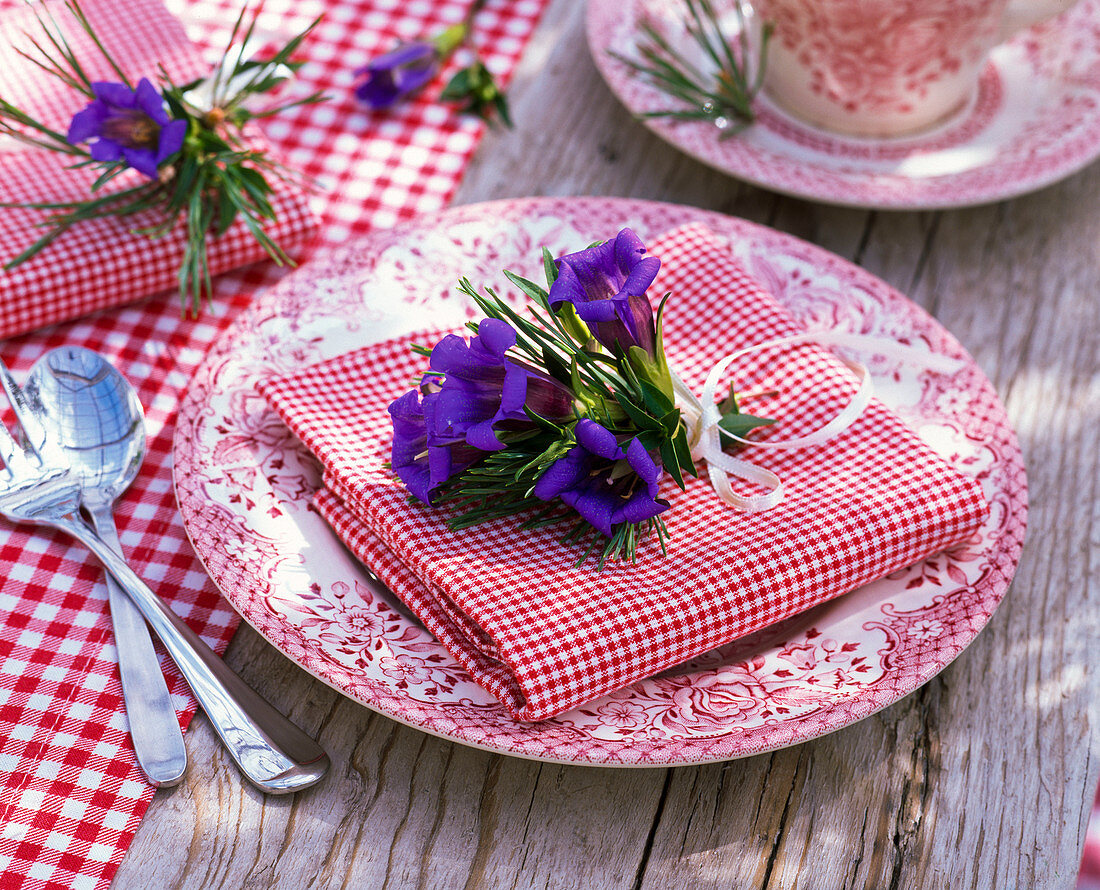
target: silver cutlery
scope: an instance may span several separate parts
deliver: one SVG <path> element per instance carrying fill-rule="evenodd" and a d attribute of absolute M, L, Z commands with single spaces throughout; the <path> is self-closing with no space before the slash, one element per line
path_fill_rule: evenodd
<path fill-rule="evenodd" d="M 1 361 L 0 381 L 22 427 L 23 443 L 17 442 L 7 427 L 0 423 L 0 457 L 5 465 L 0 472 L 0 514 L 12 521 L 41 524 L 65 531 L 86 546 L 101 562 L 135 604 L 179 668 L 223 743 L 243 774 L 263 792 L 288 793 L 309 787 L 324 777 L 330 762 L 323 749 L 243 682 L 129 567 L 124 559 L 111 548 L 80 513 L 81 485 L 59 449 L 49 439 L 36 407 L 32 407 Z"/>
<path fill-rule="evenodd" d="M 81 503 L 97 533 L 119 554 L 123 554 L 113 515 L 114 501 L 130 486 L 141 467 L 146 447 L 144 412 L 133 386 L 105 359 L 93 351 L 77 347 L 61 347 L 46 353 L 33 365 L 23 389 L 26 399 L 45 429 L 45 437 L 60 448 L 80 487 Z M 187 765 L 187 754 L 180 726 L 145 619 L 109 574 L 106 580 L 125 704 L 137 761 L 154 788 L 179 784 Z"/>

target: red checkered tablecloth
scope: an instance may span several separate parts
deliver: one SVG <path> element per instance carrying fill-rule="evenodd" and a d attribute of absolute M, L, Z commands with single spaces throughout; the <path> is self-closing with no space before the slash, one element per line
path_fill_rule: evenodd
<path fill-rule="evenodd" d="M 341 537 L 416 614 L 474 678 L 498 697 L 518 720 L 543 720 L 732 641 L 951 546 L 974 532 L 989 511 L 979 483 L 953 469 L 887 408 L 874 399 L 856 423 L 823 445 L 796 449 L 745 449 L 749 460 L 783 479 L 787 496 L 768 513 L 740 513 L 718 499 L 706 478 L 688 479 L 682 492 L 666 477 L 661 493 L 672 506 L 663 516 L 672 542 L 664 559 L 653 541 L 640 548 L 638 565 L 575 565 L 585 543 L 563 547 L 560 527 L 525 530 L 511 517 L 455 532 L 446 525 L 450 512 L 408 505 L 408 492 L 387 466 L 393 427 L 386 407 L 428 368 L 411 344 L 438 341 L 421 333 L 351 352 L 284 378 L 261 381 L 261 391 L 325 467 L 325 486 L 317 505 Z M 803 333 L 789 312 L 745 273 L 722 241 L 696 223 L 668 233 L 648 246 L 663 264 L 649 295 L 671 294 L 663 319 L 668 361 L 696 392 L 732 343 L 748 346 Z M 823 427 L 851 398 L 857 382 L 846 366 L 820 346 L 806 343 L 763 352 L 736 364 L 736 388 L 776 392 L 752 406 L 778 422 L 753 437 L 791 439 Z"/>
<path fill-rule="evenodd" d="M 127 731 L 101 572 L 84 551 L 60 535 L 0 523 L 0 854 L 0 888 L 105 888 L 117 868 L 153 795 L 135 763 Z M 286 163 L 318 180 L 312 202 L 321 224 L 319 243 L 334 243 L 448 203 L 485 126 L 431 101 L 449 75 L 447 70 L 421 97 L 390 113 L 371 113 L 357 106 L 351 95 L 353 69 L 397 40 L 429 35 L 464 16 L 470 0 L 344 0 L 326 3 L 267 0 L 258 24 L 262 35 L 284 41 L 322 11 L 326 17 L 300 55 L 308 60 L 299 75 L 305 89 L 326 88 L 333 100 L 319 106 L 297 109 L 267 123 L 264 131 Z M 123 546 L 135 568 L 220 652 L 229 642 L 237 620 L 204 573 L 188 544 L 172 493 L 171 438 L 178 400 L 207 348 L 257 290 L 279 279 L 280 271 L 266 263 L 220 277 L 215 302 L 198 321 L 181 319 L 176 294 L 170 292 L 0 343 L 0 353 L 20 380 L 41 352 L 63 344 L 88 346 L 104 352 L 137 386 L 148 416 L 149 452 L 141 474 L 119 505 L 118 520 Z M 476 37 L 491 70 L 507 82 L 546 0 L 490 0 L 476 19 Z M 178 0 L 171 7 L 211 61 L 216 58 L 241 7 L 225 0 Z M 189 721 L 195 708 L 179 676 L 165 664 L 182 724 Z"/>

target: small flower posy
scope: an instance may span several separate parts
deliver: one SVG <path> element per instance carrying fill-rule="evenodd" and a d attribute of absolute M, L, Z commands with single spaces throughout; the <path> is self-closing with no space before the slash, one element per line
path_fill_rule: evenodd
<path fill-rule="evenodd" d="M 487 0 L 474 0 L 462 21 L 446 28 L 432 38 L 400 43 L 390 51 L 374 58 L 354 72 L 358 79 L 355 92 L 358 99 L 376 111 L 390 109 L 419 92 L 437 76 L 445 63 L 458 49 L 469 42 L 474 19 Z M 460 110 L 492 123 L 495 116 L 508 127 L 512 126 L 505 95 L 476 51 L 473 61 L 453 75 L 440 94 L 442 100 L 460 103 Z"/>
<path fill-rule="evenodd" d="M 664 553 L 668 530 L 660 516 L 671 506 L 659 493 L 664 473 L 683 489 L 685 474 L 697 475 L 662 341 L 662 316 L 667 294 L 655 314 L 646 294 L 661 267 L 634 232 L 624 228 L 615 238 L 556 259 L 542 251 L 547 288 L 507 271 L 503 274 L 531 301 L 528 318 L 515 311 L 489 287 L 481 294 L 464 278 L 458 289 L 476 302 L 487 318 L 469 324 L 471 339 L 449 334 L 430 349 L 416 348 L 430 363 L 417 388 L 403 394 L 389 406 L 393 429 L 390 466 L 417 502 L 451 508 L 450 526 L 457 529 L 521 513 L 525 529 L 565 523 L 563 544 L 591 539 L 578 564 L 603 544 L 598 561 L 636 559 L 638 545 L 654 532 Z M 773 421 L 741 413 L 732 393 L 718 408 L 741 435 Z"/>
<path fill-rule="evenodd" d="M 52 203 L 23 203 L 11 205 L 45 211 L 43 237 L 3 266 L 8 270 L 33 257 L 73 224 L 104 215 L 126 217 L 152 210 L 162 219 L 135 232 L 152 237 L 163 235 L 183 219 L 186 229 L 185 255 L 177 278 L 182 302 L 197 314 L 203 296 L 212 291 L 207 255 L 208 236 L 220 237 L 238 218 L 276 263 L 289 263 L 287 256 L 265 231 L 264 224 L 275 219 L 270 176 L 291 179 L 291 173 L 246 143 L 243 130 L 250 121 L 325 99 L 319 93 L 254 109 L 252 101 L 288 80 L 302 64 L 290 58 L 318 20 L 265 60 L 248 57 L 256 19 L 245 25 L 243 11 L 234 26 L 222 62 L 208 78 L 177 85 L 162 66 L 158 71 L 159 88 L 144 76 L 134 84 L 99 40 L 77 0 L 66 0 L 64 6 L 97 48 L 118 81 L 92 81 L 50 11 L 34 12 L 44 37 L 30 40 L 35 53 L 23 53 L 31 62 L 85 98 L 88 104 L 74 115 L 65 134 L 57 131 L 0 97 L 0 134 L 72 157 L 76 167 L 90 166 L 101 171 L 87 199 Z M 118 190 L 102 190 L 105 185 L 132 168 L 147 180 Z"/>
<path fill-rule="evenodd" d="M 419 91 L 437 75 L 442 53 L 437 42 L 418 41 L 398 45 L 392 50 L 370 60 L 368 64 L 356 70 L 355 75 L 361 79 L 355 90 L 356 97 L 375 110 L 387 109 Z"/>

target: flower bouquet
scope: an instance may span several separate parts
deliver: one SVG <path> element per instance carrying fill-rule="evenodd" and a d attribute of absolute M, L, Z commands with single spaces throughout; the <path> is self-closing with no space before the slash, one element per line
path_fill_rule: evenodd
<path fill-rule="evenodd" d="M 563 543 L 590 539 L 581 562 L 602 544 L 599 560 L 636 559 L 638 544 L 654 533 L 664 552 L 667 532 L 661 516 L 670 504 L 659 496 L 659 482 L 665 472 L 683 489 L 685 474 L 697 475 L 693 450 L 698 432 L 678 407 L 679 380 L 667 363 L 662 340 L 662 318 L 667 294 L 655 312 L 646 293 L 661 267 L 634 232 L 624 228 L 615 238 L 554 260 L 544 249 L 545 287 L 507 271 L 504 275 L 532 301 L 528 318 L 515 311 L 490 288 L 481 294 L 464 278 L 458 288 L 481 308 L 487 318 L 469 324 L 471 339 L 451 333 L 423 352 L 430 365 L 417 386 L 389 405 L 393 423 L 392 468 L 418 502 L 452 508 L 452 529 L 520 513 L 527 528 L 564 524 Z M 733 445 L 770 419 L 742 413 L 733 389 L 714 410 L 717 430 Z"/>

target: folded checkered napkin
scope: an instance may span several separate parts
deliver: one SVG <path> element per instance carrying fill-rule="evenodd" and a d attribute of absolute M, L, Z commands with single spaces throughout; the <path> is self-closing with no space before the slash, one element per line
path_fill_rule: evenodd
<path fill-rule="evenodd" d="M 185 231 L 182 224 L 154 241 L 132 230 L 160 222 L 160 214 L 150 213 L 126 218 L 102 217 L 75 225 L 29 261 L 0 274 L 0 339 L 111 305 L 117 305 L 175 286 L 184 253 Z M 157 0 L 86 0 L 81 4 L 101 40 L 134 80 L 146 75 L 155 82 L 159 63 L 183 83 L 210 71 L 177 22 Z M 20 49 L 28 50 L 30 37 L 44 40 L 31 8 L 0 10 L 0 96 L 63 133 L 84 100 L 19 54 Z M 69 169 L 70 157 L 7 139 L 0 146 L 0 203 L 57 202 L 85 199 L 98 172 L 93 168 Z M 272 201 L 277 217 L 266 230 L 287 252 L 294 253 L 312 237 L 316 225 L 301 190 L 281 183 Z M 223 236 L 209 243 L 209 262 L 212 275 L 260 260 L 268 256 L 239 219 Z M 6 207 L 0 209 L 0 265 L 16 257 L 42 236 L 43 211 Z M 92 80 L 118 79 L 69 13 L 58 2 L 48 5 Z M 103 193 L 137 185 L 145 178 L 130 170 L 103 189 Z M 257 134 L 256 147 L 266 147 Z"/>
<path fill-rule="evenodd" d="M 921 559 L 973 533 L 988 510 L 979 485 L 945 463 L 890 411 L 876 400 L 849 430 L 824 445 L 794 450 L 749 448 L 742 455 L 777 473 L 786 484 L 786 500 L 767 513 L 740 514 L 718 499 L 707 482 L 692 479 L 683 493 L 668 481 L 661 490 L 672 506 L 664 515 L 672 541 L 667 558 L 652 544 L 641 548 L 639 565 L 575 566 L 579 550 L 561 545 L 555 530 L 521 531 L 515 521 L 500 520 L 459 532 L 446 528 L 447 511 L 409 504 L 405 487 L 385 467 L 392 435 L 386 406 L 415 380 L 426 362 L 409 350 L 410 343 L 432 341 L 421 335 L 367 347 L 283 378 L 265 381 L 259 387 L 281 416 L 325 466 L 325 487 L 316 498 L 318 507 L 344 541 L 401 597 L 477 681 L 496 694 L 519 720 L 542 720 L 785 618 Z M 789 312 L 745 274 L 722 242 L 695 224 L 669 233 L 648 246 L 663 264 L 651 294 L 672 293 L 665 312 L 665 345 L 670 362 L 697 392 L 713 363 L 734 349 L 802 331 Z M 858 384 L 848 368 L 820 346 L 802 343 L 746 358 L 733 372 L 738 390 L 777 390 L 777 395 L 751 402 L 751 410 L 781 420 L 760 435 L 788 438 L 819 427 L 849 400 Z"/>

